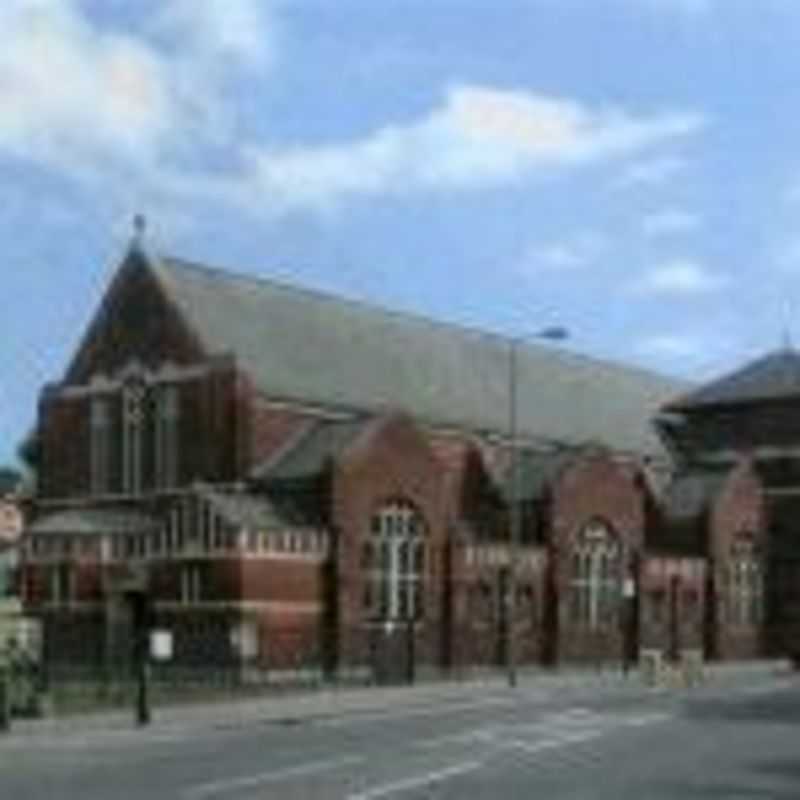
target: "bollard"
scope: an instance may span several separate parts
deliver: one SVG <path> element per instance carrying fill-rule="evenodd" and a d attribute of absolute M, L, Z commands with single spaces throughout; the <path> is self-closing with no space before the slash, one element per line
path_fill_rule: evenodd
<path fill-rule="evenodd" d="M 146 726 L 150 724 L 151 720 L 151 714 L 149 696 L 149 665 L 145 656 L 143 657 L 138 666 L 137 694 L 136 707 L 136 722 L 138 726 Z"/>
<path fill-rule="evenodd" d="M 5 664 L 0 665 L 0 732 L 6 732 L 10 729 L 11 723 L 11 692 L 9 670 Z"/>

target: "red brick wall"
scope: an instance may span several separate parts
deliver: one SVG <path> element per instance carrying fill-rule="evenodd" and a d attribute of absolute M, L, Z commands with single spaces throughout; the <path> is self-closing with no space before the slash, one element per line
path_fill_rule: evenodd
<path fill-rule="evenodd" d="M 41 458 L 37 479 L 38 498 L 64 497 L 87 494 L 89 490 L 89 400 L 59 397 L 52 391 L 47 391 L 40 400 L 38 425 L 41 447 Z"/>
<path fill-rule="evenodd" d="M 333 501 L 332 516 L 339 538 L 337 565 L 339 596 L 339 623 L 343 636 L 363 623 L 361 601 L 363 588 L 359 562 L 363 536 L 368 535 L 371 516 L 384 504 L 393 500 L 404 499 L 414 504 L 424 518 L 427 525 L 425 616 L 418 655 L 422 661 L 439 660 L 440 628 L 443 598 L 442 590 L 446 562 L 447 518 L 441 466 L 421 433 L 407 417 L 398 415 L 379 418 L 360 436 L 336 467 L 333 479 Z"/>
<path fill-rule="evenodd" d="M 248 462 L 251 469 L 259 466 L 274 455 L 313 420 L 315 416 L 270 401 L 247 383 L 242 389 L 247 405 L 247 442 Z"/>
<path fill-rule="evenodd" d="M 477 542 L 461 536 L 452 550 L 453 593 L 452 598 L 452 663 L 456 666 L 504 666 L 507 662 L 506 638 L 509 634 L 507 600 L 503 595 L 505 587 L 500 576 L 508 571 L 509 551 L 506 543 Z M 548 555 L 545 548 L 526 548 L 520 550 L 517 560 L 517 588 L 513 632 L 516 661 L 521 664 L 540 662 L 544 654 L 545 576 Z"/>
<path fill-rule="evenodd" d="M 645 526 L 645 497 L 641 482 L 634 465 L 617 463 L 609 454 L 601 452 L 586 452 L 566 467 L 553 486 L 550 523 L 549 548 L 554 589 L 553 629 L 546 634 L 558 637 L 554 647 L 554 657 L 564 660 L 604 660 L 622 657 L 622 624 L 617 623 L 599 631 L 589 631 L 572 625 L 568 615 L 570 567 L 575 538 L 587 523 L 597 518 L 609 525 L 620 539 L 628 557 L 641 553 Z"/>
<path fill-rule="evenodd" d="M 766 520 L 762 485 L 751 463 L 744 459 L 735 467 L 715 501 L 711 510 L 709 522 L 709 551 L 712 567 L 712 578 L 716 597 L 713 617 L 714 629 L 710 634 L 712 654 L 723 659 L 755 658 L 762 652 L 764 630 L 755 626 L 742 627 L 732 625 L 726 614 L 725 575 L 732 545 L 737 534 L 752 533 L 762 554 L 766 555 Z"/>
<path fill-rule="evenodd" d="M 703 650 L 705 642 L 704 621 L 705 617 L 707 561 L 701 557 L 696 558 L 665 555 L 648 554 L 642 561 L 639 588 L 640 616 L 640 644 L 642 648 L 658 649 L 666 656 L 673 655 L 678 656 L 685 649 Z M 673 612 L 677 618 L 672 619 Z"/>
<path fill-rule="evenodd" d="M 208 363 L 209 374 L 177 383 L 180 403 L 179 430 L 178 484 L 184 486 L 196 480 L 211 482 L 230 482 L 239 478 L 236 442 L 241 413 L 235 402 L 236 371 L 233 364 L 222 361 Z M 54 388 L 44 394 L 40 406 L 39 428 L 41 437 L 42 459 L 39 477 L 39 498 L 60 498 L 90 494 L 90 399 L 85 396 L 67 396 Z M 118 418 L 121 411 L 119 402 L 115 402 L 112 435 L 111 493 L 121 493 L 121 426 Z M 145 490 L 152 485 L 152 436 L 145 439 Z"/>
<path fill-rule="evenodd" d="M 290 604 L 314 605 L 322 603 L 324 590 L 323 583 L 324 564 L 320 559 L 299 557 L 295 558 L 273 557 L 247 558 L 240 561 L 241 598 L 244 602 L 257 601 L 266 601 L 278 604 L 286 604 L 286 614 L 291 615 Z"/>

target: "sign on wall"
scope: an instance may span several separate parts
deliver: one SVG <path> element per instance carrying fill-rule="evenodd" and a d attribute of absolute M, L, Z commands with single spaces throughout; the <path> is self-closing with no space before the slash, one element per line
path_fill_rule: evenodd
<path fill-rule="evenodd" d="M 157 630 L 150 631 L 150 653 L 152 658 L 157 661 L 168 661 L 173 658 L 174 650 L 173 633 L 168 630 Z"/>

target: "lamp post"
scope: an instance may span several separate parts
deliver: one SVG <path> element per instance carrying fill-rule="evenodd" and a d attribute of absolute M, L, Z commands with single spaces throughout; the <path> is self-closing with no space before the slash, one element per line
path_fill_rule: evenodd
<path fill-rule="evenodd" d="M 518 429 L 517 384 L 518 380 L 518 352 L 520 345 L 529 339 L 537 339 L 553 341 L 563 341 L 569 337 L 568 331 L 561 327 L 547 327 L 529 337 L 514 337 L 509 340 L 509 365 L 508 384 L 510 459 L 509 477 L 510 481 L 509 557 L 506 610 L 506 651 L 508 682 L 509 687 L 517 687 L 517 673 L 515 639 L 514 635 L 515 629 L 517 597 L 517 564 L 521 534 L 521 515 L 519 486 Z"/>

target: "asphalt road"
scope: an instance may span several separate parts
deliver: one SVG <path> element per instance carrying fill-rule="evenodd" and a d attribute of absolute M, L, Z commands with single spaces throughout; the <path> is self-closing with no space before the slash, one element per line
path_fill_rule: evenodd
<path fill-rule="evenodd" d="M 514 798 L 576 798 L 620 800 L 784 798 L 800 798 L 800 680 L 761 677 L 749 682 L 676 694 L 628 687 L 553 689 L 521 686 L 516 689 L 473 690 L 424 707 L 402 708 L 293 724 L 250 724 L 218 730 L 78 731 L 56 737 L 0 740 L 0 799 L 5 800 L 242 800 L 331 798 L 348 800 Z"/>

